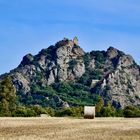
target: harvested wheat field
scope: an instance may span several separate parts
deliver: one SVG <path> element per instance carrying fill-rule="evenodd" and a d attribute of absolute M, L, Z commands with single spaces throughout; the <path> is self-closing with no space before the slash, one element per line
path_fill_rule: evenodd
<path fill-rule="evenodd" d="M 93 120 L 84 119 L 64 118 L 43 118 L 39 117 L 41 118 L 0 118 L 0 140 L 140 140 L 140 118 L 129 119 L 121 118 L 97 118 Z"/>

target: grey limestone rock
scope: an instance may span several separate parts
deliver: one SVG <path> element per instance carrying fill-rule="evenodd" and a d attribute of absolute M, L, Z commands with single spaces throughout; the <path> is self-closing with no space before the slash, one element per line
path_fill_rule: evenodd
<path fill-rule="evenodd" d="M 140 66 L 137 65 L 131 55 L 127 55 L 113 47 L 109 47 L 107 51 L 94 51 L 94 55 L 89 53 L 88 52 L 89 60 L 84 60 L 85 53 L 83 49 L 79 47 L 78 39 L 76 37 L 72 40 L 65 38 L 58 42 L 53 46 L 46 49 L 42 49 L 38 54 L 34 56 L 30 54 L 25 55 L 20 65 L 9 73 L 4 75 L 1 75 L 0 78 L 1 79 L 5 76 L 9 75 L 13 78 L 13 82 L 15 86 L 17 91 L 24 90 L 25 94 L 31 91 L 31 84 L 41 84 L 45 86 L 50 85 L 56 82 L 65 82 L 63 81 L 70 82 L 68 81 L 74 82 L 78 81 L 85 74 L 86 76 L 84 80 L 90 80 L 89 88 L 94 88 L 94 92 L 99 94 L 105 99 L 109 99 L 115 106 L 120 107 L 124 107 L 131 104 L 136 105 L 140 105 Z M 58 96 L 54 98 L 64 107 L 69 107 L 68 101 L 64 101 Z M 85 84 L 84 82 L 80 84 Z"/>

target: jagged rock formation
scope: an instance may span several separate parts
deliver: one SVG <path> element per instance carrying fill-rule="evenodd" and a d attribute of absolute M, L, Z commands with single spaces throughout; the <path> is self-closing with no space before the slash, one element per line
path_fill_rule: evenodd
<path fill-rule="evenodd" d="M 101 85 L 102 87 L 100 93 L 101 91 L 101 95 L 102 94 L 106 93 L 110 98 L 112 101 L 114 105 L 114 106 L 123 107 L 127 105 L 133 104 L 134 105 L 139 105 L 140 103 L 140 75 L 139 66 L 136 65 L 132 57 L 128 55 L 125 55 L 118 58 L 118 62 L 115 71 L 112 72 L 105 77 L 104 81 Z"/>
<path fill-rule="evenodd" d="M 6 75 L 2 75 L 1 78 L 5 77 L 7 75 L 11 76 L 14 84 L 18 93 L 22 91 L 26 95 L 30 95 L 32 90 L 32 85 L 40 85 L 41 87 L 45 87 L 51 85 L 55 83 L 68 82 L 78 83 L 89 88 L 90 94 L 96 94 L 102 96 L 106 102 L 111 101 L 114 106 L 120 108 L 118 107 L 123 107 L 130 104 L 136 105 L 140 105 L 140 69 L 131 56 L 127 55 L 113 47 L 109 47 L 107 51 L 92 51 L 89 53 L 84 52 L 82 48 L 79 47 L 78 39 L 76 37 L 72 40 L 65 38 L 60 41 L 46 49 L 42 49 L 37 55 L 33 56 L 32 54 L 28 54 L 24 56 L 22 61 L 18 67 Z M 58 95 L 52 95 L 52 99 L 56 101 L 59 106 L 68 107 L 69 103 Z M 46 100 L 49 100 L 49 97 L 46 97 Z"/>
<path fill-rule="evenodd" d="M 106 60 L 107 64 L 113 64 L 114 66 L 113 70 L 109 70 L 108 74 L 106 74 L 102 80 L 94 87 L 95 92 L 98 86 L 98 91 L 103 97 L 107 97 L 109 101 L 110 99 L 115 107 L 124 107 L 127 105 L 133 104 L 134 105 L 139 105 L 140 103 L 140 71 L 139 66 L 138 66 L 130 55 L 126 55 L 118 50 L 114 48 L 110 47 L 107 51 L 107 55 L 109 58 L 109 60 Z"/>

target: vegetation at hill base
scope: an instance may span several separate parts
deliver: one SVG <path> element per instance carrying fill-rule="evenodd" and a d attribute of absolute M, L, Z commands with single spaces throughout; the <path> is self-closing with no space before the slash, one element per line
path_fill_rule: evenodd
<path fill-rule="evenodd" d="M 16 96 L 15 89 L 13 85 L 12 81 L 10 77 L 6 77 L 3 81 L 0 82 L 0 116 L 4 116 L 23 117 L 31 117 L 40 116 L 40 114 L 48 114 L 49 116 L 66 117 L 64 116 L 79 117 L 83 117 L 84 112 L 83 111 L 84 103 L 87 103 L 87 105 L 91 105 L 96 104 L 96 116 L 99 117 L 140 117 L 140 110 L 138 107 L 132 106 L 128 106 L 123 109 L 117 109 L 112 106 L 109 102 L 106 106 L 103 99 L 99 97 L 95 96 L 95 97 L 88 96 L 89 89 L 80 85 L 76 85 L 65 83 L 52 85 L 54 88 L 48 86 L 42 90 L 38 87 L 33 86 L 33 98 L 32 95 L 28 96 L 29 100 L 24 100 L 24 95 L 21 99 L 24 101 L 20 102 L 19 101 L 19 97 Z M 38 94 L 38 91 L 40 96 L 41 94 L 43 99 L 43 96 L 45 100 L 45 98 L 46 93 L 48 96 L 50 92 L 54 93 L 49 95 L 53 100 L 53 96 L 64 94 L 66 95 L 62 97 L 69 98 L 67 99 L 71 105 L 75 105 L 73 107 L 59 108 L 55 106 L 55 101 L 54 104 L 52 99 L 52 103 L 54 108 L 47 106 L 40 101 L 39 102 L 39 98 L 36 99 L 36 102 L 34 96 Z M 78 99 L 79 96 L 83 96 L 85 100 L 83 101 Z M 90 101 L 96 98 L 96 102 L 92 102 Z M 83 105 L 77 104 L 80 103 L 83 102 Z M 71 93 L 73 97 L 74 95 L 74 100 L 71 96 Z M 69 97 L 65 96 L 69 94 Z M 41 103 L 40 105 L 37 103 Z M 22 102 L 25 101 L 27 102 Z"/>

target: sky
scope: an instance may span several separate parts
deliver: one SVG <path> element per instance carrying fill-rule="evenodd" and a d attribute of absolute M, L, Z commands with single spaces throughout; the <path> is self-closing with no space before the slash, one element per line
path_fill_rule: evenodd
<path fill-rule="evenodd" d="M 134 58 L 137 63 L 140 64 L 140 4 L 140 0 L 69 0 L 28 0 L 0 0 L 0 74 L 8 72 L 12 69 L 17 67 L 25 54 L 31 53 L 34 55 L 38 53 L 42 49 L 54 44 L 58 41 L 66 37 L 71 39 L 76 36 L 78 37 L 80 46 L 86 51 L 97 50 L 106 50 L 110 46 L 112 46 L 123 51 L 127 54 L 131 54 Z"/>

